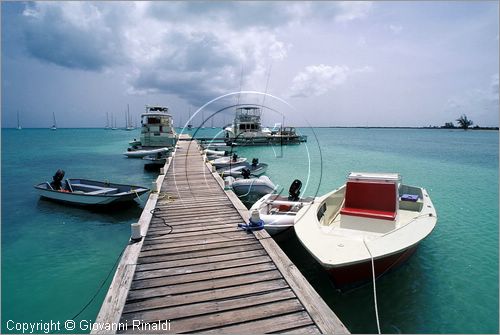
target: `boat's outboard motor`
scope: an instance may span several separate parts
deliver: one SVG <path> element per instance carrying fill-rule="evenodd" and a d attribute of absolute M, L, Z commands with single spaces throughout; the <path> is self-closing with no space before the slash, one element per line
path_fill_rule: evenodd
<path fill-rule="evenodd" d="M 258 158 L 253 158 L 252 161 L 252 166 L 255 167 L 257 166 L 259 162 Z"/>
<path fill-rule="evenodd" d="M 236 162 L 238 158 L 238 155 L 235 153 L 233 153 L 232 160 L 234 162 Z"/>
<path fill-rule="evenodd" d="M 64 177 L 65 173 L 64 170 L 60 169 L 58 169 L 54 175 L 53 178 L 51 185 L 54 190 L 61 190 L 62 188 L 62 181 Z"/>
<path fill-rule="evenodd" d="M 300 180 L 296 179 L 292 182 L 292 183 L 289 189 L 289 195 L 288 200 L 293 201 L 298 201 L 299 199 L 300 191 L 302 186 L 302 182 Z"/>
<path fill-rule="evenodd" d="M 241 171 L 241 176 L 242 174 L 243 179 L 249 179 L 251 171 L 247 168 L 243 168 Z"/>

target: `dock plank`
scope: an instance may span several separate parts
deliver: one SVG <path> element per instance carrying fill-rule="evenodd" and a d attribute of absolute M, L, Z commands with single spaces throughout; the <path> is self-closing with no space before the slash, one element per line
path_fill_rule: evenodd
<path fill-rule="evenodd" d="M 140 226 L 144 238 L 126 249 L 97 319 L 101 323 L 119 321 L 127 325 L 126 329 L 118 329 L 119 333 L 182 333 L 186 332 L 229 333 L 314 333 L 349 332 L 326 305 L 265 231 L 249 233 L 239 229 L 237 225 L 248 221 L 248 211 L 234 194 L 223 189 L 224 182 L 201 157 L 196 142 L 180 142 L 165 168 L 166 174 L 159 178 L 159 192 L 151 194 L 143 213 L 145 224 Z M 170 329 L 158 329 L 153 326 L 168 322 Z M 94 329 L 93 333 L 114 332 Z"/>

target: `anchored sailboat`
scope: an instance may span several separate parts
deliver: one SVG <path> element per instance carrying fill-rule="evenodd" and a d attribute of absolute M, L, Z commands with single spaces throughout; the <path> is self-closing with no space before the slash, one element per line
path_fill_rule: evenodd
<path fill-rule="evenodd" d="M 56 120 L 54 111 L 53 113 L 53 124 L 51 128 L 51 130 L 57 130 Z"/>
<path fill-rule="evenodd" d="M 20 126 L 19 113 L 19 112 L 17 112 L 17 130 L 21 130 L 23 128 Z"/>
<path fill-rule="evenodd" d="M 107 130 L 109 130 L 111 128 L 109 124 L 109 116 L 107 111 L 106 114 L 106 124 L 104 129 Z"/>

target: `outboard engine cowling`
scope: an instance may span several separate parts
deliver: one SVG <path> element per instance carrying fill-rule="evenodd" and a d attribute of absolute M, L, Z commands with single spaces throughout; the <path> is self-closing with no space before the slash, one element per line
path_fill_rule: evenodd
<path fill-rule="evenodd" d="M 62 181 L 65 175 L 65 174 L 64 170 L 60 169 L 58 169 L 54 175 L 53 178 L 51 185 L 54 190 L 58 190 L 62 189 Z"/>
<path fill-rule="evenodd" d="M 288 200 L 293 201 L 298 201 L 299 199 L 300 191 L 302 186 L 302 182 L 300 180 L 296 179 L 292 182 L 292 183 L 289 189 L 289 195 Z"/>
<path fill-rule="evenodd" d="M 246 168 L 244 168 L 241 170 L 241 174 L 243 178 L 244 179 L 249 179 L 251 173 L 250 169 Z"/>

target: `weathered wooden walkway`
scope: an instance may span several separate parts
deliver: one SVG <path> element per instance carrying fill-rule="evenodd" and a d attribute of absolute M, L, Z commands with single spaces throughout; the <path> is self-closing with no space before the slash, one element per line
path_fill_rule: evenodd
<path fill-rule="evenodd" d="M 196 142 L 179 142 L 174 157 L 167 163 L 165 180 L 160 176 L 161 188 L 159 193 L 151 195 L 140 220 L 144 237 L 140 242 L 129 245 L 125 251 L 96 322 L 99 326 L 119 324 L 118 330 L 94 329 L 93 333 L 119 332 L 128 333 L 191 333 L 196 332 L 213 333 L 348 333 L 344 326 L 265 231 L 249 233 L 237 228 L 237 223 L 248 222 L 248 212 L 232 192 L 224 192 L 222 179 L 203 160 Z M 149 212 L 154 208 L 154 216 Z"/>

